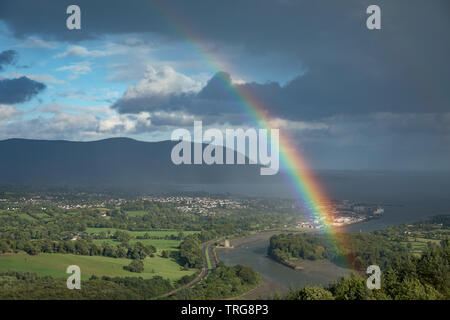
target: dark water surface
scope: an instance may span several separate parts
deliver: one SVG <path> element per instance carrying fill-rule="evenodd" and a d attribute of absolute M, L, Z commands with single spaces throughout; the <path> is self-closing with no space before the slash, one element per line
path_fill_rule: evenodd
<path fill-rule="evenodd" d="M 380 205 L 385 208 L 385 214 L 379 219 L 347 227 L 349 231 L 363 232 L 386 228 L 387 226 L 424 220 L 428 217 L 439 214 L 450 214 L 450 173 L 413 173 L 379 172 L 329 171 L 316 174 L 319 183 L 330 199 L 348 200 Z M 284 183 L 255 185 L 251 184 L 225 184 L 191 185 L 183 186 L 181 190 L 198 191 L 206 191 L 212 193 L 228 193 L 238 195 L 251 196 L 282 197 L 302 200 L 297 192 L 293 190 L 290 183 Z"/>
<path fill-rule="evenodd" d="M 248 266 L 259 272 L 265 277 L 274 282 L 288 288 L 291 287 L 300 288 L 307 285 L 325 285 L 339 278 L 340 276 L 349 274 L 350 270 L 341 268 L 327 261 L 323 261 L 313 262 L 305 261 L 304 270 L 298 271 L 285 266 L 278 263 L 266 256 L 267 248 L 270 241 L 264 240 L 243 245 L 234 249 L 217 249 L 217 257 L 227 265 L 232 265 L 240 264 Z"/>

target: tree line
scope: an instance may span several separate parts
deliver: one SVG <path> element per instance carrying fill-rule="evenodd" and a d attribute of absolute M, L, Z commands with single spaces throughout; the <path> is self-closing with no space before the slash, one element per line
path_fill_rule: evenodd
<path fill-rule="evenodd" d="M 53 240 L 47 239 L 31 240 L 29 241 L 1 239 L 0 242 L 0 253 L 17 252 L 24 251 L 30 255 L 37 255 L 41 253 L 55 253 L 72 254 L 94 256 L 103 256 L 115 258 L 144 259 L 158 251 L 154 246 L 145 244 L 138 242 L 131 244 L 120 243 L 118 246 L 107 242 L 100 244 L 96 244 L 89 240 L 79 239 L 75 241 L 67 240 Z"/>
<path fill-rule="evenodd" d="M 366 285 L 366 278 L 354 274 L 350 277 L 346 279 L 342 278 L 324 288 L 316 286 L 312 287 L 306 287 L 299 290 L 292 290 L 282 299 L 299 300 L 330 300 L 334 299 L 339 300 L 437 300 L 441 299 L 446 300 L 450 299 L 450 242 L 447 240 L 443 240 L 440 245 L 433 245 L 426 249 L 421 257 L 405 256 L 394 257 L 391 263 L 381 274 L 381 290 L 369 290 Z M 274 296 L 275 299 L 280 299 L 280 296 Z"/>

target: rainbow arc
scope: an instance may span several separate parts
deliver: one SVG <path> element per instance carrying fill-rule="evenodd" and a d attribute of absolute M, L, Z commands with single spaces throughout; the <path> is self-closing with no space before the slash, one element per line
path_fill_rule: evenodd
<path fill-rule="evenodd" d="M 297 149 L 297 148 L 287 133 L 280 128 L 279 139 L 280 164 L 295 192 L 313 217 L 320 221 L 322 230 L 328 235 L 338 253 L 343 257 L 345 256 L 343 251 L 345 238 L 333 225 L 333 214 L 329 205 L 330 201 L 310 167 L 307 161 Z M 225 87 L 230 91 L 243 107 L 249 117 L 259 128 L 266 129 L 270 132 L 271 127 L 270 124 L 276 118 L 271 115 L 266 105 L 255 95 L 250 91 L 249 87 L 244 85 L 238 86 L 233 84 L 222 70 L 232 70 L 232 66 L 228 66 L 223 62 L 219 61 L 204 44 L 198 32 L 196 32 L 184 21 L 177 16 L 176 12 L 167 10 L 160 1 L 156 8 L 167 21 L 174 31 L 184 37 L 186 41 L 204 62 L 211 68 L 216 71 L 216 75 L 220 78 Z M 343 261 L 347 267 L 351 266 L 351 261 Z"/>

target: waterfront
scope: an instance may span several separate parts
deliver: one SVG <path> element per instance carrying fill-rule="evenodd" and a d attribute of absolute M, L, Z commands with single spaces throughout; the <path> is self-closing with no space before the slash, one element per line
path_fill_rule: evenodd
<path fill-rule="evenodd" d="M 384 208 L 384 214 L 379 218 L 347 226 L 342 229 L 353 232 L 368 232 L 385 228 L 391 225 L 396 225 L 424 220 L 434 215 L 450 213 L 450 173 L 446 172 L 441 173 L 433 172 L 412 173 L 404 172 L 374 172 L 352 171 L 327 171 L 318 173 L 317 177 L 321 185 L 330 199 L 343 200 L 349 200 L 357 202 L 376 204 Z M 211 193 L 228 193 L 237 195 L 294 198 L 301 202 L 300 195 L 293 191 L 287 182 L 277 184 L 231 184 L 185 185 L 177 190 L 202 191 L 207 191 Z"/>

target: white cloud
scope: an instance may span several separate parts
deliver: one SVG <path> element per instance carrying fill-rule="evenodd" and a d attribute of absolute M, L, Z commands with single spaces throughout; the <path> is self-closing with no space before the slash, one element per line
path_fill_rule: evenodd
<path fill-rule="evenodd" d="M 9 77 L 15 78 L 19 78 L 20 77 L 25 76 L 32 80 L 44 83 L 61 84 L 65 84 L 66 82 L 65 80 L 59 79 L 49 74 L 26 74 L 14 72 L 10 72 L 12 73 L 9 73 Z"/>
<path fill-rule="evenodd" d="M 27 39 L 22 43 L 18 45 L 17 46 L 17 47 L 30 48 L 39 48 L 50 49 L 54 49 L 57 47 L 56 43 L 48 41 L 43 40 L 38 38 L 31 37 Z"/>
<path fill-rule="evenodd" d="M 93 114 L 97 116 L 105 116 L 115 114 L 115 111 L 108 106 L 79 106 L 71 104 L 54 103 L 39 107 L 37 110 L 43 113 L 51 113 L 55 114 L 64 112 L 68 112 L 76 114 L 79 113 L 88 113 Z"/>
<path fill-rule="evenodd" d="M 202 82 L 193 79 L 176 71 L 171 67 L 166 66 L 156 69 L 149 66 L 143 78 L 137 85 L 128 87 L 123 95 L 112 107 L 118 110 L 122 113 L 135 113 L 141 111 L 150 111 L 155 108 L 161 110 L 161 106 L 165 105 L 174 99 L 182 98 L 185 96 L 192 95 L 200 91 L 202 87 Z"/>
<path fill-rule="evenodd" d="M 148 113 L 143 113 L 132 115 L 120 115 L 115 113 L 100 117 L 94 113 L 86 112 L 80 112 L 75 114 L 63 111 L 55 105 L 46 107 L 47 113 L 53 113 L 52 117 L 45 117 L 41 116 L 26 120 L 22 119 L 6 122 L 0 126 L 0 139 L 4 139 L 14 137 L 18 138 L 41 139 L 60 139 L 77 140 L 81 141 L 86 140 L 99 139 L 116 136 L 127 136 L 147 132 L 152 129 L 152 124 Z M 4 110 L 6 116 L 11 117 L 12 115 L 11 110 L 6 109 L 2 106 L 0 109 L 0 119 Z"/>
<path fill-rule="evenodd" d="M 85 47 L 78 45 L 69 45 L 65 51 L 54 56 L 56 58 L 71 57 L 94 57 L 92 58 L 108 56 L 112 54 L 112 52 L 108 50 L 89 50 Z"/>
<path fill-rule="evenodd" d="M 269 121 L 269 126 L 272 128 L 278 128 L 286 130 L 298 131 L 313 130 L 325 130 L 329 128 L 329 125 L 323 122 L 315 122 L 295 121 L 279 118 L 275 118 Z"/>
<path fill-rule="evenodd" d="M 80 45 L 71 45 L 67 46 L 66 50 L 58 54 L 54 55 L 54 58 L 76 57 L 87 58 L 94 58 L 110 56 L 115 55 L 124 55 L 128 56 L 132 53 L 144 54 L 148 55 L 151 49 L 147 44 L 138 39 L 134 38 L 129 38 L 131 39 L 126 39 L 122 42 L 106 42 L 101 46 L 101 50 L 92 49 L 92 50 Z"/>
<path fill-rule="evenodd" d="M 115 114 L 109 117 L 100 120 L 98 130 L 100 132 L 109 132 L 114 133 L 119 131 L 122 133 L 134 133 L 138 132 L 142 130 L 149 129 L 151 125 L 150 114 L 147 112 L 143 112 L 136 115 L 131 115 Z"/>
<path fill-rule="evenodd" d="M 69 65 L 57 68 L 56 71 L 69 71 L 74 75 L 70 78 L 73 79 L 81 75 L 91 72 L 90 62 L 86 61 L 75 63 Z"/>
<path fill-rule="evenodd" d="M 0 104 L 0 121 L 5 119 L 9 119 L 13 117 L 22 113 L 22 112 L 17 110 L 12 106 L 8 105 L 4 105 Z"/>
<path fill-rule="evenodd" d="M 86 92 L 80 89 L 72 88 L 67 89 L 62 92 L 56 94 L 58 97 L 88 101 L 102 102 L 103 101 L 111 103 L 117 99 L 121 94 L 117 91 L 113 91 L 106 88 L 94 88 Z"/>
<path fill-rule="evenodd" d="M 142 80 L 135 86 L 129 87 L 124 94 L 123 99 L 147 98 L 154 96 L 165 96 L 184 93 L 192 93 L 200 91 L 203 83 L 194 80 L 182 74 L 177 72 L 173 68 L 166 66 L 157 70 L 151 67 L 148 68 Z"/>
<path fill-rule="evenodd" d="M 231 77 L 231 83 L 235 85 L 242 85 L 247 83 L 246 81 L 240 78 L 237 78 Z"/>

